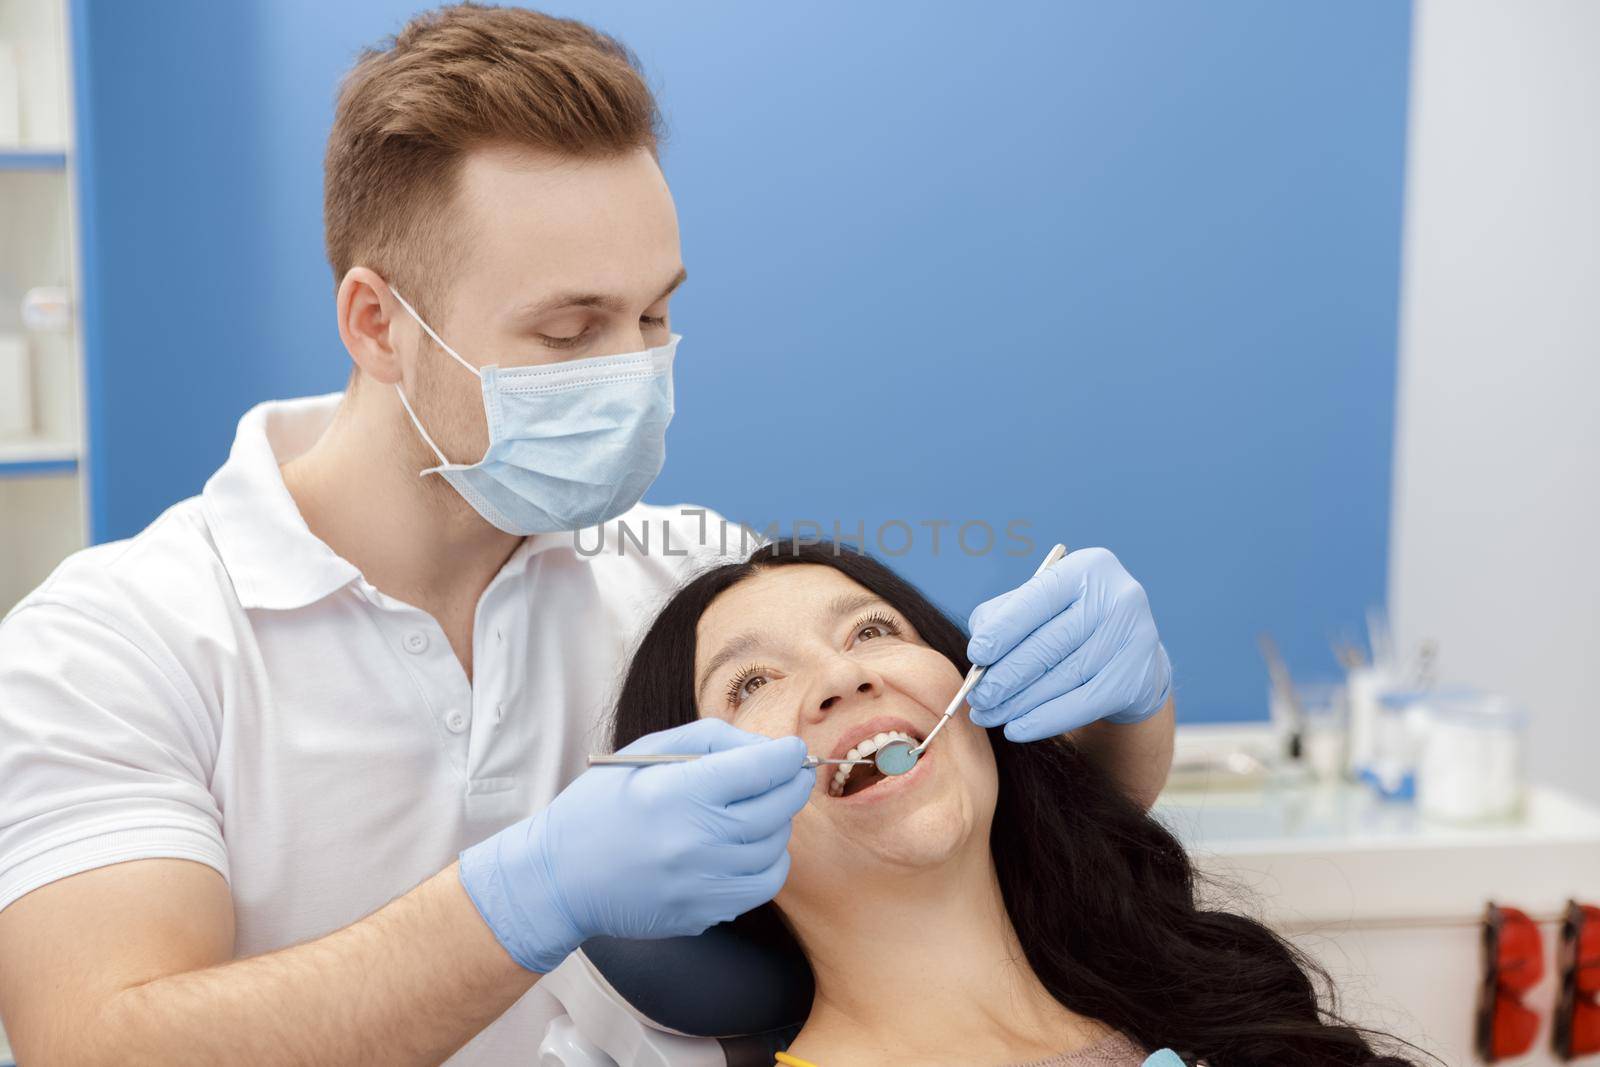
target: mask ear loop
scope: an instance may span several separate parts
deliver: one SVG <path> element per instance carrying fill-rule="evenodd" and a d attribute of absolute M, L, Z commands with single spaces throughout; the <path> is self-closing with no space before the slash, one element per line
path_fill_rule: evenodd
<path fill-rule="evenodd" d="M 412 307 L 391 285 L 388 288 L 397 301 L 435 343 L 470 372 L 481 379 L 483 373 L 457 353 L 428 325 Z M 394 386 L 408 415 L 419 434 L 440 461 L 441 466 L 446 467 L 453 466 L 425 429 L 409 403 L 403 390 L 398 382 Z M 437 469 L 420 471 L 418 476 L 425 476 Z"/>
<path fill-rule="evenodd" d="M 440 337 L 418 314 L 412 307 L 393 287 L 389 286 L 390 292 L 401 305 L 427 334 L 434 341 L 446 352 L 466 369 L 481 379 L 481 371 L 463 358 Z"/>
<path fill-rule="evenodd" d="M 396 383 L 395 388 L 404 408 L 418 433 L 434 453 L 442 466 L 449 467 L 451 463 L 442 452 L 427 432 L 411 407 L 400 384 Z M 418 477 L 425 476 L 439 468 L 420 471 Z"/>

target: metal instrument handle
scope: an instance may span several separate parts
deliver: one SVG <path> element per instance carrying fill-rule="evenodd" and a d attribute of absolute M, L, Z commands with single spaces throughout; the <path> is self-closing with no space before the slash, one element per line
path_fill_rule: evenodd
<path fill-rule="evenodd" d="M 914 757 L 919 757 L 961 705 L 986 672 L 987 667 L 974 665 L 969 670 L 963 682 L 935 727 L 911 753 Z M 1037 576 L 1062 558 L 1068 551 L 1064 544 L 1056 544 L 1047 554 L 1034 573 L 1033 578 Z"/>
<path fill-rule="evenodd" d="M 702 758 L 705 754 L 668 753 L 670 754 L 593 754 L 587 757 L 589 766 L 606 765 L 639 766 L 666 763 L 691 761 Z M 872 759 L 830 759 L 808 756 L 804 765 L 814 768 L 820 764 L 841 765 L 861 765 L 873 763 Z"/>

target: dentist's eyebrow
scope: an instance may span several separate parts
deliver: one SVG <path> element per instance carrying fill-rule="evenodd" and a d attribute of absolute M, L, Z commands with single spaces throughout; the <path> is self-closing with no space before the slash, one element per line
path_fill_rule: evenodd
<path fill-rule="evenodd" d="M 615 294 L 588 293 L 575 291 L 555 295 L 540 301 L 515 308 L 512 313 L 517 319 L 531 319 L 552 311 L 572 307 L 592 308 L 617 313 L 626 311 L 626 300 Z M 687 278 L 686 268 L 681 268 L 655 300 L 650 303 L 655 303 L 671 295 Z"/>

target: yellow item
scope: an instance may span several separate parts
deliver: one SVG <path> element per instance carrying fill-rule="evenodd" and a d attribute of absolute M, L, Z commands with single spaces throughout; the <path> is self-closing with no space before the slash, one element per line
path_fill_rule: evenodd
<path fill-rule="evenodd" d="M 786 1067 L 818 1067 L 815 1064 L 784 1052 L 776 1052 L 776 1058 L 777 1064 Z"/>

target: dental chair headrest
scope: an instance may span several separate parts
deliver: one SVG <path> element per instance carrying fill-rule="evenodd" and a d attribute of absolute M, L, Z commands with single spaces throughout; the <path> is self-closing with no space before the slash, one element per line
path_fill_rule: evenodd
<path fill-rule="evenodd" d="M 643 941 L 601 937 L 585 941 L 581 951 L 612 987 L 634 1010 L 661 1029 L 696 1037 L 730 1038 L 752 1036 L 778 1038 L 782 1049 L 809 1015 L 814 988 L 811 971 L 793 937 L 769 905 L 696 935 Z"/>

